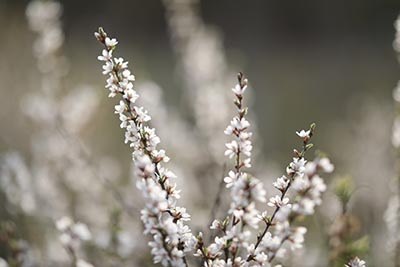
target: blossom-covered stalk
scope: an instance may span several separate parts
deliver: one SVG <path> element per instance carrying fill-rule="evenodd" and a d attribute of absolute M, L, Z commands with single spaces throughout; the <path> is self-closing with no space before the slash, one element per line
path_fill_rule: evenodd
<path fill-rule="evenodd" d="M 235 96 L 234 102 L 237 108 L 238 113 L 231 121 L 229 126 L 224 131 L 226 135 L 235 137 L 234 139 L 226 144 L 226 150 L 225 155 L 234 160 L 234 167 L 224 179 L 226 187 L 230 189 L 231 201 L 228 217 L 223 220 L 214 220 L 210 228 L 224 232 L 224 235 L 215 237 L 215 242 L 207 247 L 202 246 L 202 241 L 200 239 L 197 254 L 205 259 L 206 266 L 220 266 L 217 264 L 230 264 L 234 263 L 236 267 L 246 262 L 240 257 L 239 249 L 246 244 L 250 235 L 250 231 L 245 230 L 246 225 L 257 230 L 259 221 L 258 216 L 259 212 L 256 208 L 256 200 L 263 203 L 266 202 L 266 193 L 260 181 L 249 174 L 246 170 L 251 167 L 251 158 L 252 144 L 250 138 L 253 134 L 248 130 L 250 124 L 245 117 L 247 113 L 247 109 L 243 104 L 243 97 L 249 83 L 242 73 L 238 73 L 238 83 L 232 90 Z M 222 254 L 226 259 L 219 259 Z"/>
<path fill-rule="evenodd" d="M 106 87 L 110 90 L 109 97 L 114 97 L 119 94 L 123 97 L 119 104 L 115 106 L 115 113 L 119 115 L 121 122 L 120 127 L 125 129 L 125 143 L 129 143 L 133 150 L 132 156 L 140 179 L 137 183 L 137 187 L 141 190 L 146 201 L 146 206 L 142 211 L 141 218 L 145 226 L 145 234 L 153 235 L 153 241 L 149 242 L 155 263 L 161 262 L 163 266 L 187 266 L 185 252 L 193 248 L 194 244 L 190 229 L 184 222 L 191 219 L 185 208 L 175 205 L 180 196 L 175 184 L 170 180 L 176 178 L 175 174 L 163 167 L 160 163 L 170 161 L 163 150 L 158 150 L 157 146 L 160 142 L 160 138 L 156 135 L 155 130 L 147 125 L 151 118 L 146 110 L 135 103 L 139 96 L 133 88 L 133 82 L 135 78 L 128 69 L 128 63 L 122 58 L 114 58 L 112 55 L 118 43 L 116 39 L 108 37 L 101 27 L 99 31 L 95 33 L 96 37 L 105 47 L 98 59 L 104 61 L 103 74 L 108 76 Z"/>
<path fill-rule="evenodd" d="M 306 160 L 304 158 L 306 151 L 312 147 L 308 143 L 312 136 L 315 128 L 315 124 L 312 124 L 308 131 L 303 130 L 297 133 L 299 137 L 303 138 L 303 150 L 300 152 L 294 150 L 295 157 L 294 157 L 292 162 L 288 165 L 287 169 L 287 173 L 288 177 L 284 175 L 280 177 L 273 183 L 274 187 L 280 191 L 282 195 L 277 195 L 274 197 L 270 198 L 268 205 L 275 208 L 275 209 L 271 217 L 267 216 L 267 212 L 263 214 L 262 219 L 266 224 L 264 229 L 262 233 L 258 237 L 257 235 L 257 240 L 254 246 L 254 250 L 257 250 L 263 240 L 269 229 L 274 223 L 276 216 L 279 215 L 288 214 L 290 211 L 290 204 L 288 204 L 289 200 L 286 195 L 292 183 L 296 177 L 302 177 L 305 169 Z M 249 261 L 254 259 L 254 255 L 250 255 L 247 259 Z"/>
<path fill-rule="evenodd" d="M 251 167 L 251 159 L 252 143 L 250 139 L 252 133 L 248 130 L 250 123 L 246 120 L 245 116 L 247 112 L 247 108 L 243 106 L 243 95 L 247 88 L 248 81 L 244 77 L 242 73 L 238 73 L 238 84 L 232 89 L 236 98 L 234 102 L 238 111 L 238 115 L 233 118 L 230 124 L 225 131 L 226 135 L 235 136 L 234 140 L 226 144 L 227 149 L 225 155 L 235 160 L 234 170 L 229 171 L 229 175 L 224 179 L 227 188 L 230 188 L 231 197 L 232 201 L 229 213 L 233 215 L 232 220 L 233 225 L 241 221 L 243 225 L 248 225 L 253 228 L 258 228 L 258 221 L 257 216 L 258 212 L 255 208 L 254 199 L 262 202 L 266 202 L 266 193 L 262 185 L 259 180 L 253 177 L 243 169 Z"/>
<path fill-rule="evenodd" d="M 287 176 L 279 177 L 273 185 L 282 193 L 270 198 L 268 205 L 276 208 L 270 217 L 264 212 L 261 218 L 265 224 L 264 231 L 258 236 L 255 244 L 251 245 L 251 253 L 247 256 L 247 261 L 254 261 L 259 253 L 265 253 L 268 257 L 268 262 L 272 262 L 275 257 L 283 255 L 286 250 L 282 247 L 286 240 L 289 242 L 292 249 L 300 248 L 304 240 L 304 235 L 307 230 L 305 227 L 291 226 L 291 224 L 299 215 L 310 215 L 314 213 L 315 206 L 321 204 L 321 194 L 326 190 L 326 186 L 318 173 L 320 171 L 328 173 L 333 171 L 333 166 L 327 158 L 321 157 L 317 157 L 313 162 L 309 162 L 304 158 L 306 151 L 310 149 L 313 145 L 309 141 L 314 133 L 315 125 L 313 123 L 307 131 L 303 130 L 295 133 L 303 140 L 303 147 L 301 152 L 294 150 L 294 158 L 287 168 Z M 292 203 L 288 196 L 289 188 L 294 194 Z M 273 233 L 269 230 L 271 226 L 275 227 Z"/>

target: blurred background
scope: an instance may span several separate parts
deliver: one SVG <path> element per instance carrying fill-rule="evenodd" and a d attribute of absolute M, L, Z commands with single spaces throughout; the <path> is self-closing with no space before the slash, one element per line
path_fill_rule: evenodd
<path fill-rule="evenodd" d="M 54 98 L 57 102 L 76 88 L 91 87 L 96 101 L 92 106 L 83 102 L 76 117 L 89 113 L 93 114 L 78 131 L 72 131 L 73 142 L 84 148 L 86 157 L 107 169 L 113 186 L 123 186 L 130 175 L 130 148 L 123 143 L 123 133 L 112 110 L 117 100 L 107 98 L 100 64 L 96 59 L 102 50 L 92 34 L 101 26 L 120 41 L 116 54 L 129 61 L 136 78 L 138 93 L 146 95 L 148 87 L 150 106 L 153 98 L 165 104 L 164 116 L 149 108 L 154 120 L 158 115 L 168 121 L 167 111 L 185 122 L 185 127 L 178 123 L 188 134 L 174 140 L 167 130 L 158 130 L 162 141 L 169 149 L 172 160 L 189 157 L 184 154 L 185 143 L 192 144 L 207 142 L 209 146 L 201 153 L 218 158 L 214 171 L 198 184 L 213 198 L 215 194 L 213 190 L 222 172 L 224 142 L 215 144 L 213 134 L 217 140 L 224 139 L 222 131 L 229 122 L 224 116 L 212 126 L 213 114 L 223 114 L 224 107 L 210 93 L 227 94 L 230 101 L 230 89 L 236 82 L 236 72 L 243 71 L 249 79 L 251 91 L 250 110 L 257 137 L 254 145 L 259 156 L 256 162 L 257 176 L 264 181 L 269 194 L 273 194 L 271 181 L 282 174 L 291 158 L 292 149 L 300 145 L 294 131 L 306 128 L 312 122 L 316 122 L 317 128 L 314 143 L 317 149 L 327 153 L 336 167 L 334 175 L 325 180 L 328 185 L 332 184 L 336 176 L 349 175 L 353 177 L 356 190 L 350 203 L 350 210 L 360 221 L 359 237 L 368 234 L 370 239 L 370 250 L 366 258 L 371 266 L 393 266 L 385 251 L 388 234 L 383 217 L 395 184 L 395 154 L 391 142 L 392 123 L 395 116 L 392 93 L 400 77 L 396 53 L 392 50 L 395 32 L 394 23 L 400 11 L 400 2 L 395 0 L 313 1 L 250 1 L 206 0 L 185 5 L 183 1 L 84 1 L 59 1 L 63 7 L 61 26 L 64 32 L 63 57 L 68 58 L 64 66 L 63 85 Z M 0 105 L 0 153 L 7 154 L 17 152 L 24 160 L 28 171 L 47 150 L 39 152 L 33 149 L 38 143 L 33 138 L 43 125 L 32 120 L 37 109 L 29 109 L 30 97 L 44 85 L 32 47 L 37 35 L 31 31 L 25 14 L 28 1 L 0 0 L 0 20 L 1 24 L 0 61 L 1 92 Z M 329 242 L 319 236 L 340 211 L 339 203 L 330 190 L 318 216 L 322 222 L 309 221 L 314 248 Z M 0 198 L 0 219 L 17 221 L 26 228 L 31 240 L 37 238 L 29 227 L 32 223 L 22 215 L 23 211 L 11 204 L 6 191 Z M 301 266 L 326 266 L 326 262 L 317 260 L 320 251 L 308 252 L 311 260 Z M 176 172 L 198 179 L 204 166 L 195 166 L 201 171 L 181 170 Z M 133 201 L 135 193 L 128 190 L 124 194 L 127 203 Z M 200 200 L 193 207 L 206 210 L 209 203 Z M 68 113 L 75 102 L 72 97 L 70 109 L 67 102 L 63 102 L 63 112 Z M 80 217 L 79 208 L 74 216 L 90 225 L 90 220 Z M 202 98 L 208 99 L 209 106 L 200 103 Z M 60 266 L 49 263 L 38 266 Z M 198 129 L 209 127 L 203 134 Z M 71 176 L 83 175 L 80 171 Z M 110 220 L 104 219 L 105 226 Z"/>

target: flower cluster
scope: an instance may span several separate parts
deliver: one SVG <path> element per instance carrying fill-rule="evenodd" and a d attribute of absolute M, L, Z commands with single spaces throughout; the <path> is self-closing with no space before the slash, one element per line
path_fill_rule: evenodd
<path fill-rule="evenodd" d="M 142 212 L 142 220 L 145 226 L 145 233 L 153 235 L 153 241 L 148 244 L 151 245 L 155 263 L 160 262 L 165 266 L 186 266 L 185 252 L 192 247 L 191 230 L 183 223 L 191 218 L 184 208 L 177 206 L 176 201 L 181 197 L 172 180 L 176 178 L 175 174 L 162 166 L 162 162 L 170 161 L 164 150 L 158 150 L 157 146 L 160 142 L 160 138 L 156 135 L 155 130 L 147 124 L 151 119 L 146 110 L 135 103 L 139 96 L 133 88 L 133 82 L 135 78 L 128 69 L 128 63 L 122 58 L 114 58 L 112 54 L 118 43 L 116 39 L 108 37 L 101 27 L 94 35 L 105 47 L 98 59 L 104 61 L 103 74 L 108 76 L 106 87 L 110 92 L 108 97 L 114 97 L 118 94 L 122 96 L 122 100 L 115 107 L 115 113 L 118 114 L 121 122 L 120 127 L 125 129 L 125 143 L 129 143 L 133 150 L 132 156 L 140 179 L 136 185 L 142 192 L 147 202 L 146 207 Z"/>
<path fill-rule="evenodd" d="M 63 246 L 71 257 L 76 267 L 94 267 L 89 263 L 88 263 L 79 257 L 78 254 L 82 241 L 87 241 L 91 240 L 92 236 L 88 228 L 85 224 L 78 222 L 74 223 L 72 219 L 68 217 L 61 217 L 56 223 L 56 227 L 61 233 L 60 237 L 60 241 Z"/>
<path fill-rule="evenodd" d="M 248 82 L 244 77 L 242 73 L 238 73 L 238 83 L 232 90 L 235 96 L 235 103 L 238 113 L 231 121 L 224 132 L 229 136 L 234 136 L 234 140 L 227 143 L 225 155 L 234 160 L 234 169 L 228 172 L 228 176 L 224 178 L 225 186 L 230 189 L 231 201 L 228 217 L 223 220 L 214 220 L 210 228 L 224 232 L 224 236 L 216 236 L 214 242 L 207 247 L 203 246 L 201 239 L 200 241 L 196 255 L 203 257 L 208 266 L 226 266 L 222 264 L 238 266 L 245 264 L 245 259 L 241 258 L 238 250 L 248 242 L 251 232 L 245 229 L 246 225 L 256 230 L 260 221 L 258 216 L 259 212 L 256 208 L 256 200 L 262 203 L 266 202 L 266 193 L 260 181 L 244 170 L 251 167 L 251 159 L 252 143 L 250 139 L 252 133 L 248 130 L 250 124 L 245 117 L 247 110 L 243 105 L 243 96 L 247 88 Z M 264 262 L 265 258 L 259 257 L 260 262 Z M 225 261 L 219 257 L 225 255 Z M 228 228 L 230 221 L 232 226 Z"/>
<path fill-rule="evenodd" d="M 315 206 L 321 204 L 321 194 L 326 190 L 326 186 L 318 174 L 318 171 L 329 173 L 333 171 L 333 166 L 327 158 L 316 158 L 313 162 L 309 162 L 304 158 L 306 151 L 314 146 L 308 142 L 314 134 L 315 124 L 312 124 L 309 130 L 297 132 L 297 134 L 303 141 L 303 148 L 301 152 L 294 150 L 295 156 L 286 169 L 286 175 L 277 178 L 273 185 L 282 194 L 269 198 L 268 206 L 276 208 L 270 217 L 265 211 L 260 217 L 265 224 L 264 231 L 258 236 L 255 244 L 250 245 L 249 254 L 246 261 L 254 261 L 258 262 L 257 257 L 263 255 L 267 262 L 271 262 L 275 257 L 281 257 L 285 254 L 286 249 L 282 247 L 286 240 L 290 245 L 291 249 L 296 249 L 301 247 L 304 240 L 304 235 L 307 230 L 305 227 L 290 225 L 299 215 L 309 215 L 313 213 Z M 291 202 L 288 196 L 289 187 L 294 195 L 294 201 Z M 268 231 L 274 225 L 274 232 Z"/>
<path fill-rule="evenodd" d="M 196 247 L 195 256 L 203 257 L 205 266 L 262 266 L 271 263 L 273 259 L 284 254 L 283 244 L 287 241 L 292 249 L 301 248 L 307 228 L 290 224 L 300 215 L 314 214 L 315 206 L 321 204 L 321 195 L 327 188 L 318 173 L 322 171 L 328 173 L 333 171 L 333 166 L 327 158 L 316 158 L 313 162 L 309 162 L 304 158 L 306 151 L 313 146 L 309 141 L 314 133 L 315 123 L 308 129 L 296 133 L 303 140 L 303 147 L 301 152 L 294 150 L 294 159 L 288 166 L 285 175 L 277 179 L 272 185 L 282 193 L 270 198 L 268 206 L 276 208 L 271 217 L 265 211 L 261 213 L 256 209 L 256 201 L 266 203 L 266 193 L 260 181 L 246 171 L 251 165 L 252 143 L 250 139 L 252 134 L 248 129 L 250 124 L 246 118 L 247 108 L 243 106 L 243 96 L 247 89 L 248 82 L 240 72 L 238 76 L 238 83 L 232 90 L 235 96 L 235 102 L 238 112 L 224 132 L 235 139 L 227 143 L 225 155 L 234 160 L 234 167 L 225 178 L 226 187 L 230 189 L 231 201 L 228 216 L 222 220 L 214 220 L 210 228 L 220 231 L 224 235 L 217 236 L 209 246 L 205 246 L 202 233 L 195 239 L 184 222 L 190 219 L 185 209 L 176 205 L 179 194 L 171 180 L 176 178 L 172 172 L 162 167 L 162 163 L 169 160 L 164 150 L 156 149 L 161 139 L 155 134 L 155 129 L 148 126 L 151 119 L 147 111 L 136 103 L 139 96 L 133 88 L 134 77 L 128 69 L 128 63 L 121 58 L 114 58 L 112 54 L 118 43 L 116 39 L 111 38 L 101 29 L 94 35 L 105 47 L 98 59 L 105 62 L 103 66 L 103 74 L 108 76 L 106 87 L 110 92 L 109 97 L 121 95 L 122 99 L 115 107 L 115 113 L 118 114 L 121 122 L 120 127 L 125 129 L 125 143 L 129 143 L 133 150 L 133 157 L 138 178 L 137 187 L 141 190 L 146 201 L 141 217 L 145 227 L 144 233 L 153 235 L 153 241 L 149 242 L 155 263 L 159 262 L 164 266 L 187 266 L 185 253 Z M 265 223 L 264 231 L 258 235 L 256 243 L 249 242 L 251 233 L 246 227 L 257 229 L 260 221 Z M 290 186 L 295 200 L 291 202 L 287 195 Z M 274 227 L 274 232 L 269 231 L 269 227 Z"/>

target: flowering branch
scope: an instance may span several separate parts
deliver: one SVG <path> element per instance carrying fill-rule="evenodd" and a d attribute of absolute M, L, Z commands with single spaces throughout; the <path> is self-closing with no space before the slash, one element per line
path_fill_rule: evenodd
<path fill-rule="evenodd" d="M 129 143 L 133 150 L 132 156 L 140 179 L 137 183 L 137 187 L 141 190 L 146 200 L 146 207 L 142 211 L 141 218 L 145 226 L 145 234 L 152 234 L 154 241 L 148 243 L 152 248 L 155 263 L 161 262 L 163 266 L 187 266 L 185 253 L 194 247 L 192 234 L 189 227 L 182 222 L 191 219 L 185 208 L 175 205 L 180 196 L 175 184 L 169 180 L 176 178 L 175 174 L 161 166 L 161 162 L 169 162 L 164 150 L 157 150 L 157 146 L 160 142 L 160 138 L 155 134 L 155 129 L 145 124 L 151 120 L 146 109 L 135 104 L 139 96 L 133 88 L 133 82 L 135 78 L 127 68 L 129 63 L 120 58 L 113 58 L 112 54 L 118 43 L 116 39 L 108 37 L 101 27 L 94 35 L 105 47 L 98 59 L 105 62 L 103 66 L 103 74 L 108 76 L 106 87 L 110 90 L 109 97 L 114 97 L 118 94 L 123 97 L 119 104 L 115 106 L 115 113 L 119 115 L 121 122 L 120 127 L 125 129 L 125 143 Z"/>
<path fill-rule="evenodd" d="M 262 233 L 258 237 L 257 235 L 257 240 L 254 246 L 254 251 L 258 248 L 268 231 L 271 226 L 274 225 L 274 220 L 278 213 L 282 208 L 285 209 L 285 213 L 287 213 L 285 206 L 289 201 L 289 199 L 285 197 L 292 183 L 297 176 L 302 176 L 305 168 L 305 162 L 306 164 L 305 155 L 306 151 L 310 149 L 313 145 L 309 143 L 309 141 L 313 135 L 316 125 L 313 123 L 307 131 L 296 132 L 298 136 L 303 139 L 303 146 L 301 152 L 299 152 L 294 148 L 294 156 L 293 161 L 289 164 L 286 171 L 289 177 L 283 176 L 279 178 L 273 183 L 274 187 L 281 191 L 281 196 L 277 195 L 270 199 L 269 206 L 276 207 L 271 217 L 267 217 L 267 213 L 266 212 L 261 216 L 266 225 Z M 254 255 L 249 255 L 246 261 L 250 261 L 254 259 Z"/>

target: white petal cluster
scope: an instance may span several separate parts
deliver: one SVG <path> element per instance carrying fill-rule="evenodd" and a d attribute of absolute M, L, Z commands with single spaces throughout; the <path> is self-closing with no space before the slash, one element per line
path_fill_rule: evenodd
<path fill-rule="evenodd" d="M 327 188 L 323 180 L 317 173 L 318 170 L 321 170 L 322 172 L 329 173 L 333 171 L 334 167 L 330 162 L 328 158 L 316 158 L 314 161 L 307 164 L 306 169 L 305 175 L 294 180 L 292 187 L 300 197 L 297 202 L 293 204 L 293 211 L 300 214 L 305 215 L 310 215 L 314 213 L 315 206 L 320 205 L 322 200 L 321 199 L 321 195 Z"/>
<path fill-rule="evenodd" d="M 105 47 L 98 59 L 104 61 L 103 74 L 108 76 L 106 87 L 110 92 L 108 97 L 113 97 L 120 93 L 123 99 L 114 108 L 121 122 L 120 127 L 125 129 L 125 143 L 129 143 L 133 150 L 132 154 L 138 176 L 137 187 L 142 192 L 147 204 L 141 213 L 141 218 L 144 224 L 144 233 L 152 235 L 153 239 L 149 244 L 155 263 L 160 263 L 164 266 L 185 266 L 185 252 L 192 250 L 196 244 L 190 229 L 184 222 L 191 219 L 185 208 L 175 205 L 180 196 L 180 191 L 176 189 L 176 184 L 171 181 L 177 177 L 174 173 L 162 166 L 161 162 L 170 161 L 164 150 L 156 149 L 161 140 L 157 135 L 154 128 L 150 128 L 147 124 L 151 119 L 144 107 L 139 106 L 135 103 L 139 97 L 133 86 L 134 77 L 128 69 L 128 63 L 122 58 L 113 58 L 112 53 L 119 41 L 110 37 L 101 29 L 94 35 Z"/>
<path fill-rule="evenodd" d="M 308 131 L 304 130 L 299 131 L 301 132 L 296 131 L 296 134 L 301 138 L 310 138 L 310 134 L 311 130 L 306 130 Z"/>
<path fill-rule="evenodd" d="M 272 224 L 274 227 L 274 232 L 265 231 L 256 244 L 251 245 L 255 252 L 249 251 L 247 262 L 254 262 L 258 255 L 265 255 L 268 263 L 276 257 L 284 257 L 287 247 L 293 250 L 303 247 L 304 236 L 308 229 L 304 227 L 291 226 L 289 218 L 295 217 L 301 215 L 309 215 L 314 213 L 315 207 L 321 203 L 321 194 L 326 190 L 326 186 L 318 172 L 331 173 L 334 168 L 328 158 L 317 158 L 312 162 L 307 162 L 304 155 L 308 147 L 308 142 L 312 135 L 315 125 L 311 125 L 310 130 L 297 132 L 295 133 L 303 139 L 303 151 L 298 153 L 295 149 L 295 156 L 286 169 L 286 175 L 277 178 L 273 184 L 275 188 L 279 190 L 281 194 L 270 198 L 267 205 L 276 209 L 269 218 L 266 211 L 258 216 L 260 220 L 266 223 L 267 230 Z M 287 193 L 290 188 L 294 195 L 294 202 L 291 201 Z M 287 246 L 283 247 L 284 242 Z"/>
<path fill-rule="evenodd" d="M 355 258 L 349 261 L 345 266 L 346 267 L 366 267 L 366 263 L 365 261 L 360 259 L 357 257 L 355 257 Z"/>
<path fill-rule="evenodd" d="M 78 267 L 93 267 L 93 265 L 83 260 L 78 257 L 79 250 L 82 243 L 82 241 L 88 241 L 92 239 L 92 235 L 87 226 L 87 225 L 80 222 L 74 222 L 70 217 L 65 216 L 56 221 L 56 227 L 61 234 L 60 237 L 60 241 L 63 246 L 68 252 L 68 253 L 72 253 L 77 260 L 76 265 Z"/>
<path fill-rule="evenodd" d="M 71 248 L 75 250 L 78 250 L 82 242 L 83 241 L 87 241 L 91 240 L 92 236 L 86 224 L 79 222 L 75 222 L 70 218 L 65 216 L 56 221 L 56 225 L 57 229 L 61 232 L 60 239 L 63 246 L 67 248 Z"/>

